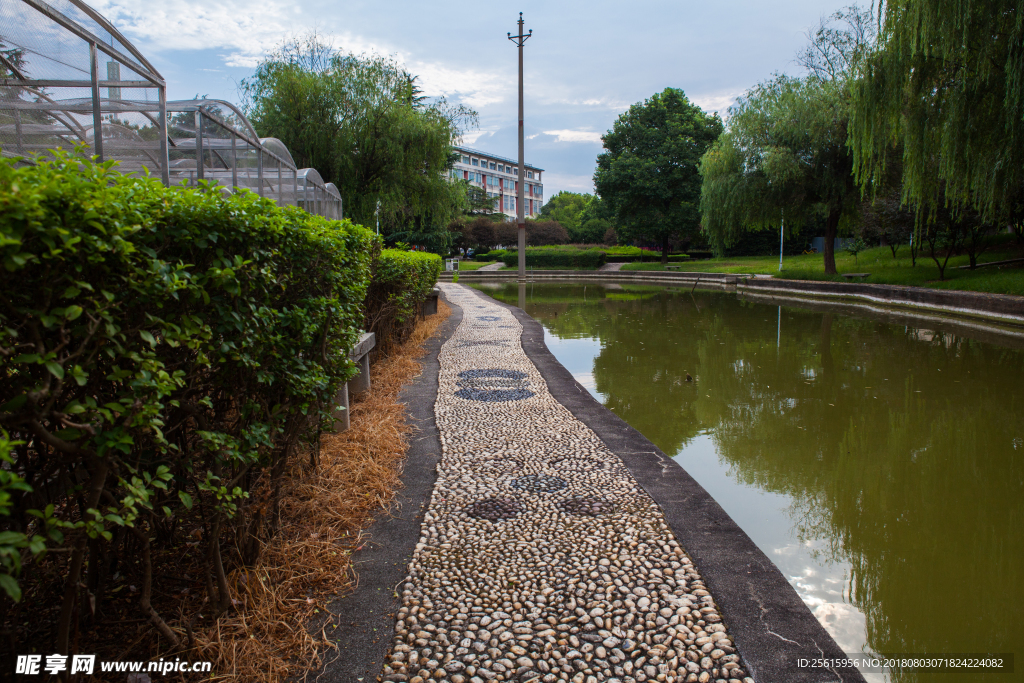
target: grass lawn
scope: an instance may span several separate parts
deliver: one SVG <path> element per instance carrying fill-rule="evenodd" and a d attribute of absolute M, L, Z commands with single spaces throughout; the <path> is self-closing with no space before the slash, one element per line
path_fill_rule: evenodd
<path fill-rule="evenodd" d="M 467 261 L 459 261 L 459 271 L 472 271 L 477 270 L 482 267 L 496 263 L 496 261 L 485 262 Z"/>
<path fill-rule="evenodd" d="M 974 271 L 957 268 L 970 262 L 966 255 L 951 257 L 945 271 L 945 280 L 940 281 L 938 268 L 927 254 L 918 255 L 916 266 L 912 266 L 909 247 L 902 246 L 894 259 L 888 247 L 873 248 L 860 253 L 856 259 L 846 252 L 836 252 L 836 266 L 840 273 L 871 273 L 863 282 L 929 287 L 1008 294 L 1024 295 L 1024 264 L 1014 264 L 1009 266 L 980 268 Z M 835 281 L 848 281 L 840 276 L 825 276 L 822 254 L 785 256 L 781 273 L 777 256 L 722 258 L 681 263 L 678 271 L 747 274 L 769 274 L 780 278 Z M 1024 246 L 1018 245 L 1011 236 L 999 236 L 1009 238 L 982 254 L 978 260 L 980 264 L 990 262 L 1024 257 Z M 632 263 L 623 265 L 622 271 L 651 270 L 664 270 L 660 263 Z"/>

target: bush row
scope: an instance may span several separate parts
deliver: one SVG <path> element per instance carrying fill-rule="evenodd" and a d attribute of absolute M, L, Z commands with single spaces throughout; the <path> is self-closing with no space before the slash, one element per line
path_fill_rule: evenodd
<path fill-rule="evenodd" d="M 376 332 L 378 352 L 387 353 L 396 345 L 405 340 L 414 327 L 420 305 L 433 288 L 436 283 L 443 265 L 442 259 L 437 255 L 425 252 L 413 252 L 393 250 L 382 250 L 378 259 L 374 262 L 371 282 L 366 299 L 365 330 Z"/>
<path fill-rule="evenodd" d="M 157 562 L 180 544 L 185 529 L 200 527 L 206 594 L 213 614 L 232 606 L 225 566 L 251 563 L 276 528 L 278 496 L 287 460 L 330 421 L 334 395 L 355 370 L 347 355 L 368 318 L 386 318 L 372 306 L 386 300 L 396 325 L 404 325 L 440 267 L 437 257 L 381 252 L 378 237 L 348 221 L 329 221 L 245 192 L 225 197 L 215 188 L 166 188 L 156 180 L 123 176 L 103 165 L 57 153 L 52 160 L 17 169 L 11 160 L 0 160 L 0 428 L 0 609 L 8 624 L 28 617 L 53 618 L 56 651 L 66 653 L 78 621 L 102 621 L 116 572 L 133 577 L 139 612 L 174 646 L 180 636 L 151 605 L 153 575 L 164 572 Z M 20 594 L 32 571 L 63 578 L 59 609 L 52 613 L 53 593 Z M 371 272 L 381 279 L 368 296 Z"/>
<path fill-rule="evenodd" d="M 587 249 L 581 250 L 560 248 L 526 248 L 526 266 L 536 268 L 558 268 L 562 267 L 585 268 L 596 268 L 606 263 L 606 256 L 604 251 L 597 249 Z M 518 250 L 506 250 L 500 258 L 507 267 L 514 267 L 518 265 Z"/>

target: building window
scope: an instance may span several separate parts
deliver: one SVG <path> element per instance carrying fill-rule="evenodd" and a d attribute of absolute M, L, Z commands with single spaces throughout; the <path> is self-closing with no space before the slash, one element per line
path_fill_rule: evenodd
<path fill-rule="evenodd" d="M 469 164 L 470 162 L 470 158 L 467 156 L 462 156 L 461 159 L 462 163 L 465 164 Z"/>
<path fill-rule="evenodd" d="M 471 162 L 473 166 L 478 166 L 479 164 L 478 160 L 474 158 Z"/>
<path fill-rule="evenodd" d="M 533 173 L 532 171 L 528 171 L 527 174 L 527 178 L 533 179 Z"/>
<path fill-rule="evenodd" d="M 518 175 L 518 171 L 519 171 L 518 167 L 515 167 L 513 173 L 514 175 Z"/>

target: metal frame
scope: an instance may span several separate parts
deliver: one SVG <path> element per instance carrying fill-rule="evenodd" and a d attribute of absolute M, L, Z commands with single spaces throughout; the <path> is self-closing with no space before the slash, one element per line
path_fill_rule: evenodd
<path fill-rule="evenodd" d="M 3 45 L 39 59 L 19 70 L 20 56 L 12 62 L 0 54 L 0 67 L 11 75 L 0 79 L 0 94 L 14 90 L 13 97 L 0 97 L 0 153 L 33 164 L 32 155 L 59 147 L 91 143 L 91 152 L 100 160 L 120 161 L 125 172 L 135 172 L 144 166 L 157 173 L 165 186 L 184 181 L 191 186 L 201 180 L 250 189 L 283 205 L 302 205 L 307 211 L 335 219 L 342 216 L 342 199 L 335 186 L 324 183 L 314 169 L 298 169 L 284 145 L 278 140 L 260 138 L 250 122 L 234 104 L 213 100 L 168 101 L 165 81 L 151 63 L 112 24 L 81 0 L 62 0 L 64 12 L 56 8 L 53 0 L 0 0 L 0 10 L 22 4 L 65 31 L 72 41 L 58 44 L 74 56 L 52 59 L 38 36 L 45 35 L 47 41 L 57 40 L 34 29 L 30 20 L 17 25 L 24 32 L 3 36 Z M 136 99 L 122 98 L 123 90 L 156 90 L 156 98 Z M 70 97 L 55 95 L 47 89 L 68 89 L 79 92 Z M 101 73 L 100 55 L 111 58 L 104 79 Z M 34 79 L 31 70 L 37 64 L 49 71 Z M 123 68 L 135 74 L 120 79 Z"/>

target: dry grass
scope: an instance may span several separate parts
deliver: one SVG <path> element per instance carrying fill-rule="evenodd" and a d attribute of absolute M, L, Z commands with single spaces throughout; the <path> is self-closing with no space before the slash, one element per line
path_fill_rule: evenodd
<path fill-rule="evenodd" d="M 213 661 L 214 680 L 256 682 L 281 681 L 321 667 L 325 652 L 333 646 L 323 633 L 308 633 L 307 622 L 334 596 L 354 589 L 359 581 L 350 563 L 350 555 L 365 539 L 362 531 L 400 487 L 409 429 L 404 420 L 405 406 L 397 401 L 400 389 L 421 371 L 417 358 L 423 354 L 423 343 L 432 336 L 452 311 L 440 300 L 437 314 L 420 322 L 407 342 L 372 367 L 372 390 L 351 405 L 351 430 L 337 435 L 324 435 L 318 466 L 310 467 L 307 459 L 295 459 L 282 504 L 281 532 L 266 546 L 256 566 L 236 570 L 230 575 L 237 610 L 219 619 L 213 627 L 195 631 L 195 647 L 189 659 Z"/>

